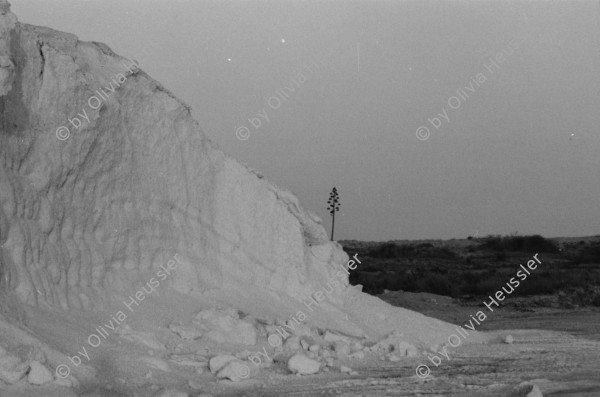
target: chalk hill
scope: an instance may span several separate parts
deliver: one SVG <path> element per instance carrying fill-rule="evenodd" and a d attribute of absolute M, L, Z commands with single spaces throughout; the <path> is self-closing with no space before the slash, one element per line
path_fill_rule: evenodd
<path fill-rule="evenodd" d="M 74 35 L 18 22 L 5 0 L 0 0 L 0 288 L 0 302 L 5 320 L 26 325 L 28 309 L 66 313 L 84 310 L 89 313 L 122 310 L 122 302 L 146 285 L 176 254 L 181 262 L 156 288 L 154 300 L 145 311 L 183 295 L 190 306 L 229 306 L 256 317 L 288 319 L 302 309 L 309 325 L 338 330 L 350 335 L 378 338 L 395 330 L 404 334 L 409 342 L 432 345 L 446 339 L 454 327 L 405 309 L 395 308 L 348 285 L 348 276 L 338 274 L 349 258 L 338 243 L 329 241 L 318 217 L 301 207 L 296 197 L 268 182 L 225 154 L 207 139 L 187 106 L 129 60 L 114 53 L 104 44 L 80 41 Z M 309 310 L 303 303 L 337 277 L 342 282 L 322 303 Z"/>

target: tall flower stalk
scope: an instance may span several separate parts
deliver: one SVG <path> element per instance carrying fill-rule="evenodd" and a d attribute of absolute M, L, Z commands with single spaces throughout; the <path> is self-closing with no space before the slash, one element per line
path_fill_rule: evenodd
<path fill-rule="evenodd" d="M 329 206 L 328 209 L 332 217 L 331 241 L 333 241 L 334 233 L 335 217 L 335 213 L 339 211 L 340 204 L 339 201 L 339 196 L 336 188 L 335 186 L 330 194 L 330 197 L 328 201 Z"/>

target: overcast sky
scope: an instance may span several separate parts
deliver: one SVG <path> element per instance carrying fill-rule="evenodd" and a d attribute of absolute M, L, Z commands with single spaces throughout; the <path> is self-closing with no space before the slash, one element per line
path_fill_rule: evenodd
<path fill-rule="evenodd" d="M 462 238 L 474 234 L 540 234 L 548 236 L 600 235 L 600 3 L 596 1 L 260 1 L 9 0 L 19 21 L 74 33 L 82 40 L 104 42 L 120 55 L 140 61 L 141 68 L 191 106 L 205 133 L 227 153 L 264 174 L 267 179 L 299 196 L 302 205 L 320 215 L 329 231 L 331 219 L 326 208 L 330 190 L 336 185 L 342 205 L 336 217 L 336 239 L 381 240 L 433 238 Z"/>

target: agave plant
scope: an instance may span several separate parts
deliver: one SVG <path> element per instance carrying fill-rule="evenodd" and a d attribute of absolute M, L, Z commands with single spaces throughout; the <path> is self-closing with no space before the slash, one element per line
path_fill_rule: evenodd
<path fill-rule="evenodd" d="M 330 197 L 328 201 L 329 207 L 328 205 L 328 210 L 332 217 L 332 222 L 331 241 L 333 241 L 334 232 L 335 216 L 335 212 L 338 212 L 339 210 L 340 205 L 339 200 L 339 196 L 336 188 L 335 186 L 330 194 Z"/>

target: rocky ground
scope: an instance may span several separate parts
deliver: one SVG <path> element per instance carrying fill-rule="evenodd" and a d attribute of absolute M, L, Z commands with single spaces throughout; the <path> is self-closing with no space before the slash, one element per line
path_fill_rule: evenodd
<path fill-rule="evenodd" d="M 316 376 L 311 379 L 299 379 L 287 383 L 286 387 L 268 386 L 250 395 L 261 396 L 289 395 L 294 396 L 340 395 L 353 396 L 525 396 L 524 388 L 519 392 L 518 384 L 533 384 L 546 396 L 600 396 L 600 311 L 593 309 L 570 310 L 538 309 L 526 312 L 510 309 L 498 311 L 482 323 L 481 329 L 490 331 L 495 337 L 489 344 L 460 346 L 448 350 L 449 359 L 444 358 L 437 368 L 426 357 L 432 357 L 432 352 L 413 358 L 404 358 L 397 363 L 377 360 L 367 363 L 348 363 L 360 374 L 356 376 L 333 374 Z M 446 297 L 430 294 L 394 293 L 389 291 L 383 299 L 407 307 L 420 310 L 429 316 L 460 324 L 468 318 L 476 305 L 461 305 Z M 429 364 L 432 373 L 424 379 L 415 375 L 415 368 L 422 363 Z M 512 343 L 506 343 L 508 335 L 512 336 Z"/>
<path fill-rule="evenodd" d="M 70 384 L 72 377 L 62 380 L 51 372 L 41 349 L 26 345 L 13 346 L 12 353 L 1 350 L 0 364 L 6 371 L 0 375 L 21 379 L 10 386 L 4 383 L 0 391 L 2 397 L 23 396 L 65 397 L 72 396 L 313 396 L 331 395 L 354 396 L 524 396 L 537 396 L 533 384 L 546 396 L 600 396 L 600 333 L 596 327 L 600 322 L 600 310 L 563 311 L 544 309 L 528 312 L 503 307 L 482 323 L 481 328 L 491 331 L 488 342 L 471 344 L 467 336 L 458 346 L 416 346 L 403 342 L 402 334 L 392 334 L 377 343 L 370 343 L 335 332 L 300 326 L 290 329 L 292 325 L 240 317 L 240 313 L 229 310 L 203 310 L 189 323 L 171 324 L 151 330 L 136 329 L 136 322 L 121 326 L 96 349 L 86 346 L 95 372 L 95 379 L 80 386 Z M 380 298 L 403 306 L 417 308 L 428 315 L 459 324 L 464 323 L 478 306 L 461 304 L 441 295 L 388 292 Z M 56 347 L 65 339 L 51 331 L 64 332 L 67 320 L 73 336 L 77 334 L 75 328 L 87 328 L 85 317 L 68 320 L 58 315 L 42 317 L 28 324 L 30 328 L 44 333 Z M 246 342 L 227 349 L 218 349 L 223 339 Z M 262 348 L 248 345 L 263 340 Z M 82 368 L 88 362 L 82 354 Z M 125 350 L 130 360 L 123 359 Z"/>

